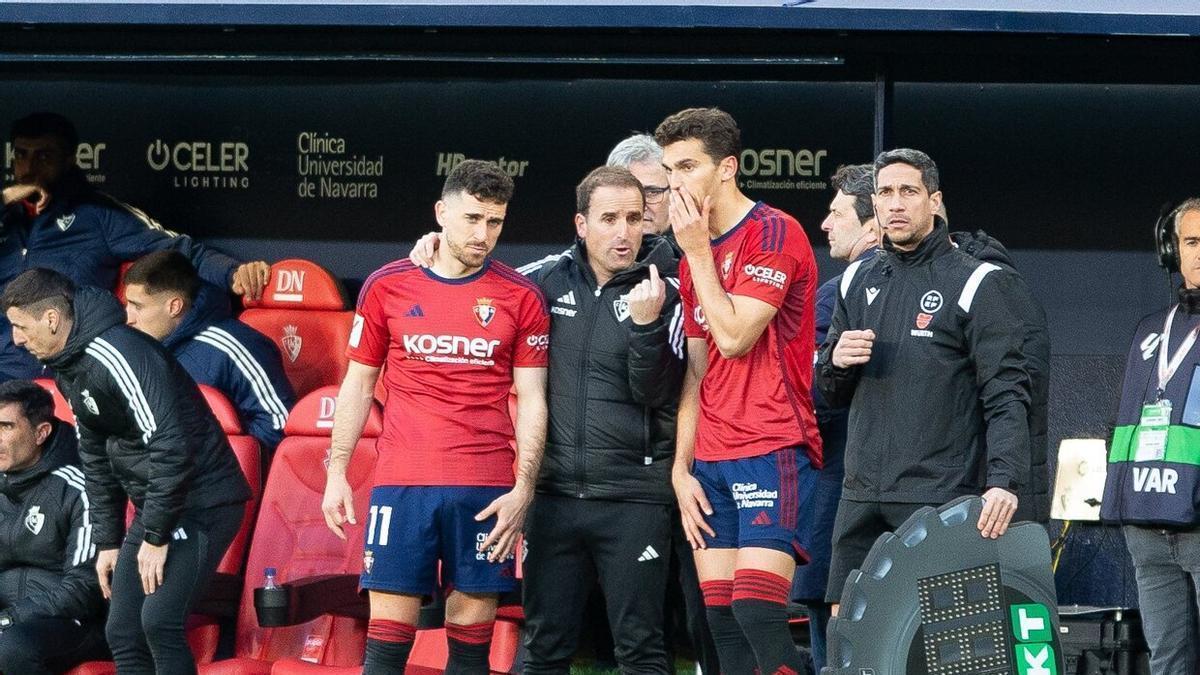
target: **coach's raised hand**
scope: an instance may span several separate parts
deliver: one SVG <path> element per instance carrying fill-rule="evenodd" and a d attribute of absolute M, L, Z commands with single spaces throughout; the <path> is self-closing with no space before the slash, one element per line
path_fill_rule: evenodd
<path fill-rule="evenodd" d="M 658 320 L 666 297 L 666 286 L 658 271 L 657 265 L 653 264 L 649 265 L 649 278 L 640 282 L 628 295 L 628 300 L 630 315 L 634 323 L 638 325 L 649 325 Z"/>

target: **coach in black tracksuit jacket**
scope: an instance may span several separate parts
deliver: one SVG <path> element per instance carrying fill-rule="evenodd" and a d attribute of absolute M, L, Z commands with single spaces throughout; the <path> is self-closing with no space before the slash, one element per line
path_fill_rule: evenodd
<path fill-rule="evenodd" d="M 93 522 L 92 537 L 97 549 L 97 568 L 103 590 L 114 557 L 107 637 L 120 672 L 193 673 L 195 665 L 184 636 L 183 623 L 239 528 L 249 488 L 228 442 L 192 379 L 155 339 L 123 324 L 126 312 L 110 293 L 89 287 L 75 288 L 62 274 L 37 268 L 15 278 L 5 290 L 2 303 L 14 326 L 14 338 L 56 371 L 54 377 L 76 416 L 80 453 Z M 41 311 L 38 298 L 70 298 L 68 307 Z M 133 501 L 137 513 L 127 532 L 124 527 L 126 499 Z M 154 573 L 154 555 L 166 555 L 159 580 Z M 45 322 L 52 332 L 43 343 L 37 333 Z M 53 341 L 65 331 L 67 337 L 60 349 Z"/>
<path fill-rule="evenodd" d="M 83 475 L 79 468 L 75 434 L 70 425 L 52 418 L 40 420 L 26 417 L 35 428 L 45 422 L 51 429 L 37 451 L 37 461 L 29 467 L 0 474 L 0 672 L 38 675 L 65 671 L 84 661 L 108 658 L 104 635 L 104 605 L 96 579 L 88 503 L 84 493 Z M 0 406 L 19 405 L 41 397 L 45 416 L 52 413 L 50 394 L 31 382 L 13 380 L 0 385 Z"/>
<path fill-rule="evenodd" d="M 851 264 L 842 276 L 829 335 L 818 356 L 817 383 L 830 405 L 850 405 L 843 494 L 835 524 L 827 602 L 837 603 L 847 574 L 860 565 L 878 535 L 899 525 L 921 505 L 939 505 L 962 495 L 981 495 L 995 487 L 1015 496 L 1028 485 L 1030 470 L 1030 361 L 1022 352 L 1027 333 L 1019 279 L 1011 269 L 978 260 L 952 246 L 945 221 L 933 215 L 933 229 L 909 250 L 900 250 L 885 236 L 884 251 L 872 259 Z M 868 362 L 842 369 L 834 365 L 833 352 L 844 330 L 874 330 L 874 341 Z M 877 213 L 887 233 L 887 214 L 877 194 Z M 877 159 L 877 193 L 888 188 Z"/>
<path fill-rule="evenodd" d="M 604 590 L 617 660 L 624 673 L 669 673 L 663 637 L 663 607 L 671 541 L 671 516 L 674 497 L 669 476 L 673 459 L 675 414 L 683 369 L 682 309 L 674 279 L 677 263 L 666 240 L 647 234 L 632 265 L 616 272 L 601 286 L 597 282 L 598 251 L 591 256 L 583 239 L 562 255 L 520 269 L 543 288 L 552 316 L 548 377 L 549 425 L 536 497 L 527 523 L 524 595 L 528 656 L 525 673 L 567 673 L 578 643 L 584 606 L 596 577 Z M 666 295 L 657 321 L 639 326 L 631 318 L 627 297 L 647 277 L 652 263 L 664 279 Z M 636 228 L 640 229 L 641 202 L 636 200 Z M 632 182 L 631 194 L 640 199 L 640 184 Z"/>

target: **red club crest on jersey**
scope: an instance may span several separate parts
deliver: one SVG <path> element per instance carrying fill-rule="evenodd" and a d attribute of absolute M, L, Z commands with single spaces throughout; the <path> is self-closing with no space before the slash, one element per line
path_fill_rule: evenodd
<path fill-rule="evenodd" d="M 723 279 L 727 278 L 733 263 L 734 253 L 730 251 L 725 254 L 721 269 L 721 275 Z"/>
<path fill-rule="evenodd" d="M 917 328 L 922 329 L 926 329 L 928 325 L 929 325 L 933 318 L 931 314 L 922 313 L 918 313 L 916 320 L 916 324 Z"/>
<path fill-rule="evenodd" d="M 475 317 L 482 327 L 486 328 L 494 318 L 496 311 L 493 305 L 493 300 L 489 298 L 478 298 L 476 304 L 472 310 Z"/>

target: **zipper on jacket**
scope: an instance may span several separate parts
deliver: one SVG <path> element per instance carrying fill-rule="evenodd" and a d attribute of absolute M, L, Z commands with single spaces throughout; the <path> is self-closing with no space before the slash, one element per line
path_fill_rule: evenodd
<path fill-rule="evenodd" d="M 579 370 L 579 408 L 577 418 L 578 422 L 576 438 L 576 469 L 577 487 L 576 494 L 577 498 L 585 498 L 587 473 L 586 468 L 586 434 L 588 374 L 590 355 L 590 349 L 586 349 L 583 354 Z M 588 309 L 589 315 L 584 335 L 589 346 L 594 329 L 594 325 L 600 312 L 596 310 L 599 306 L 598 301 L 603 287 L 597 287 L 593 295 L 595 299 Z"/>
<path fill-rule="evenodd" d="M 643 438 L 644 466 L 650 466 L 653 462 L 653 448 L 651 444 L 650 422 L 651 410 L 650 406 L 643 406 Z"/>

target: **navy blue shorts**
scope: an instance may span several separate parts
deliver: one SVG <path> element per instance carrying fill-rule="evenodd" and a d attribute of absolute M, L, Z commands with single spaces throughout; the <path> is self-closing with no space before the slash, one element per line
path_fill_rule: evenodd
<path fill-rule="evenodd" d="M 408 594 L 432 595 L 438 584 L 438 562 L 441 561 L 441 585 L 444 589 L 475 593 L 504 593 L 515 589 L 515 558 L 511 555 L 500 563 L 490 563 L 481 545 L 496 523 L 495 516 L 477 523 L 474 516 L 511 488 L 503 487 L 455 486 L 380 486 L 372 489 L 365 530 L 364 563 L 361 585 L 365 589 Z"/>
<path fill-rule="evenodd" d="M 776 550 L 793 555 L 800 562 L 808 561 L 807 542 L 801 541 L 799 520 L 815 487 L 818 472 L 811 466 L 806 450 L 802 447 L 783 449 L 760 456 L 730 460 L 694 462 L 693 473 L 702 486 L 714 512 L 705 518 L 716 534 L 715 538 L 704 534 L 706 545 L 711 548 L 737 548 L 758 547 Z"/>

